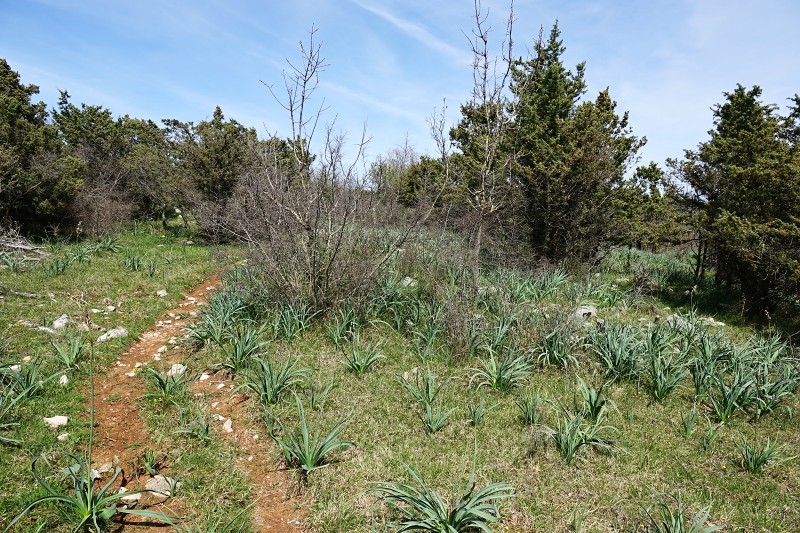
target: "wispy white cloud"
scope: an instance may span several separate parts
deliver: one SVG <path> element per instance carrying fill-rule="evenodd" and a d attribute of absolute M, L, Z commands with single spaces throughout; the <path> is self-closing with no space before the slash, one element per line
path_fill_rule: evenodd
<path fill-rule="evenodd" d="M 459 66 L 463 66 L 470 65 L 472 61 L 472 56 L 464 50 L 449 43 L 433 34 L 427 27 L 420 23 L 404 19 L 378 7 L 366 3 L 359 0 L 351 0 L 354 4 L 386 21 L 413 39 L 427 47 L 440 53 Z"/>

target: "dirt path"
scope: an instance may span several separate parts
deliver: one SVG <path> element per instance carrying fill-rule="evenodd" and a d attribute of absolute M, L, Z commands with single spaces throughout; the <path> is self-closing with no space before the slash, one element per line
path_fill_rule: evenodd
<path fill-rule="evenodd" d="M 177 341 L 185 334 L 184 329 L 200 312 L 200 308 L 207 296 L 221 284 L 217 274 L 205 280 L 189 293 L 178 307 L 165 313 L 150 330 L 142 334 L 110 367 L 104 375 L 98 375 L 95 387 L 95 420 L 94 469 L 116 461 L 123 470 L 120 482 L 130 490 L 139 489 L 130 469 L 134 461 L 148 446 L 151 436 L 139 412 L 138 398 L 144 394 L 146 387 L 144 380 L 135 374 L 135 369 L 154 360 L 167 368 L 187 355 Z M 303 530 L 304 515 L 300 503 L 291 494 L 291 483 L 284 471 L 277 470 L 270 460 L 272 443 L 263 437 L 264 431 L 249 426 L 243 407 L 244 398 L 234 392 L 232 382 L 212 377 L 194 384 L 194 390 L 207 401 L 212 412 L 219 415 L 221 422 L 214 426 L 237 451 L 237 465 L 244 469 L 253 488 L 255 499 L 251 512 L 258 532 L 294 532 Z M 136 526 L 133 520 L 124 525 L 124 531 L 129 532 L 152 530 Z M 182 508 L 179 496 L 169 502 L 172 511 Z M 223 430 L 223 421 L 230 421 L 230 431 Z"/>

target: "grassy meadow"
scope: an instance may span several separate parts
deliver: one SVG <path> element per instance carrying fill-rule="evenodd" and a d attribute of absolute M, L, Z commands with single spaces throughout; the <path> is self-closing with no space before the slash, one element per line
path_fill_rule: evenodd
<path fill-rule="evenodd" d="M 445 506 L 457 504 L 476 521 L 453 528 L 460 532 L 481 524 L 491 531 L 715 531 L 800 531 L 800 469 L 794 456 L 800 448 L 797 390 L 800 380 L 796 349 L 767 326 L 756 331 L 709 285 L 694 286 L 688 257 L 616 249 L 596 266 L 577 274 L 551 267 L 525 272 L 487 265 L 477 288 L 471 286 L 460 242 L 425 237 L 397 253 L 368 297 L 321 315 L 301 302 L 278 301 L 251 266 L 232 266 L 184 342 L 191 352 L 184 362 L 192 371 L 230 376 L 249 398 L 246 407 L 251 423 L 273 439 L 272 462 L 291 471 L 294 488 L 309 505 L 308 526 L 316 531 L 395 531 L 422 517 L 414 510 L 441 497 Z M 88 244 L 53 245 L 46 260 L 0 271 L 0 286 L 13 291 L 40 294 L 45 298 L 5 295 L 0 308 L 3 331 L 3 388 L 10 402 L 20 394 L 19 373 L 37 364 L 41 376 L 56 375 L 3 412 L 0 455 L 5 481 L 0 491 L 0 521 L 6 523 L 43 492 L 31 474 L 31 461 L 40 454 L 50 458 L 55 473 L 68 452 L 86 452 L 89 418 L 83 399 L 88 377 L 85 355 L 72 371 L 52 355 L 54 337 L 20 321 L 46 326 L 63 313 L 79 317 L 87 308 L 118 309 L 91 315 L 103 328 L 125 325 L 131 335 L 97 347 L 98 373 L 161 313 L 219 266 L 234 263 L 235 250 L 185 244 L 190 238 L 143 225 L 81 261 L 72 257 Z M 165 402 L 163 387 L 150 383 L 151 396 L 139 402 L 153 433 L 153 450 L 169 450 L 169 473 L 185 482 L 173 505 L 192 519 L 179 527 L 193 531 L 254 531 L 243 513 L 257 492 L 232 465 L 235 452 L 214 430 L 202 427 L 208 414 L 184 384 Z M 76 526 L 53 504 L 42 504 L 15 525 L 17 531 L 70 531 Z M 69 438 L 62 443 L 39 420 L 43 411 L 69 415 Z M 63 257 L 67 265 L 62 273 L 47 270 L 47 263 Z M 482 503 L 470 498 L 489 486 Z M 431 516 L 422 530 L 438 531 Z M 56 381 L 65 372 L 71 379 L 65 387 Z M 52 481 L 67 490 L 63 474 Z"/>

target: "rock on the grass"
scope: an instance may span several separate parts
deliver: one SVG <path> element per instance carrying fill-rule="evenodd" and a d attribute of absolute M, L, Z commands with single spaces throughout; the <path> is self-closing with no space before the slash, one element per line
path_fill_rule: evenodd
<path fill-rule="evenodd" d="M 67 385 L 69 382 L 69 380 L 67 376 L 66 375 L 62 375 L 59 379 L 59 384 L 63 386 Z"/>
<path fill-rule="evenodd" d="M 63 433 L 61 434 L 60 434 L 56 437 L 58 441 L 63 442 L 64 442 L 68 439 L 70 434 L 68 433 Z"/>
<path fill-rule="evenodd" d="M 117 338 L 126 337 L 128 334 L 128 330 L 121 326 L 112 329 L 108 331 L 102 335 L 96 340 L 99 342 L 106 342 L 112 339 Z"/>
<path fill-rule="evenodd" d="M 61 415 L 57 415 L 52 417 L 44 417 L 43 420 L 50 428 L 57 428 L 64 425 L 68 424 L 68 417 Z"/>
<path fill-rule="evenodd" d="M 232 425 L 232 420 L 228 417 L 223 424 L 223 430 L 228 433 L 232 433 L 233 432 Z"/>
<path fill-rule="evenodd" d="M 63 314 L 57 318 L 52 324 L 52 329 L 57 330 L 64 329 L 67 325 L 69 321 L 69 315 Z"/>
<path fill-rule="evenodd" d="M 156 291 L 156 295 L 161 298 L 166 297 L 168 294 L 167 290 L 163 289 Z"/>
<path fill-rule="evenodd" d="M 187 366 L 183 365 L 179 363 L 174 363 L 168 371 L 167 374 L 169 376 L 174 376 L 182 374 L 186 372 Z"/>
<path fill-rule="evenodd" d="M 582 305 L 577 308 L 573 313 L 575 317 L 581 319 L 585 319 L 597 316 L 597 310 L 594 306 L 590 305 Z"/>
<path fill-rule="evenodd" d="M 177 490 L 179 490 L 181 486 L 181 482 L 175 483 L 174 479 L 161 475 L 157 475 L 147 481 L 144 488 L 145 490 L 149 491 L 149 494 L 156 502 L 165 500 L 172 495 L 171 491 L 173 487 Z"/>

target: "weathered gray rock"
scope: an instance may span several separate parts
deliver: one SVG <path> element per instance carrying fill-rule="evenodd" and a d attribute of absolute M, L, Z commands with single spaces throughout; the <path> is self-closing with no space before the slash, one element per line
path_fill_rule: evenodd
<path fill-rule="evenodd" d="M 177 482 L 173 479 L 162 475 L 157 475 L 147 481 L 144 488 L 152 498 L 154 502 L 160 502 L 165 500 L 172 495 L 173 488 L 177 491 L 181 488 L 181 483 Z"/>
<path fill-rule="evenodd" d="M 594 306 L 590 305 L 584 305 L 577 307 L 573 314 L 577 318 L 582 319 L 586 319 L 598 316 L 597 315 L 597 310 Z"/>
<path fill-rule="evenodd" d="M 178 363 L 174 363 L 168 371 L 167 374 L 169 376 L 174 376 L 182 374 L 186 372 L 187 368 L 186 366 Z"/>
<path fill-rule="evenodd" d="M 52 417 L 44 417 L 43 420 L 50 428 L 57 428 L 67 424 L 68 422 L 68 417 L 61 415 L 57 415 Z"/>
<path fill-rule="evenodd" d="M 102 335 L 98 337 L 97 341 L 102 343 L 117 338 L 126 337 L 128 334 L 128 330 L 121 326 L 112 329 Z"/>
<path fill-rule="evenodd" d="M 165 289 L 162 289 L 157 291 L 156 295 L 161 298 L 165 297 L 169 294 L 168 293 Z"/>
<path fill-rule="evenodd" d="M 69 315 L 63 314 L 53 322 L 51 326 L 53 330 L 57 330 L 64 329 L 68 325 L 69 319 Z"/>

